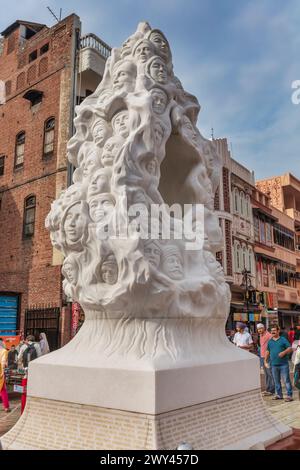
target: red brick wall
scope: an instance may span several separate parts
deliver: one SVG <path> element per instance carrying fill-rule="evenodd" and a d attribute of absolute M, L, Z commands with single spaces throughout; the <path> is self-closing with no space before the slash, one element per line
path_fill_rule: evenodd
<path fill-rule="evenodd" d="M 232 248 L 232 236 L 231 231 L 232 233 L 231 227 L 231 223 L 229 220 L 225 220 L 225 235 L 226 255 L 226 262 L 227 266 L 226 267 L 228 277 L 233 275 L 233 262 L 232 255 L 233 257 Z"/>
<path fill-rule="evenodd" d="M 57 149 L 66 145 L 68 132 L 64 132 L 63 127 L 68 129 L 69 123 L 63 119 L 59 123 L 59 118 L 62 112 L 59 105 L 62 101 L 69 111 L 71 102 L 72 44 L 74 16 L 70 16 L 51 29 L 45 28 L 28 41 L 22 49 L 19 48 L 19 29 L 13 32 L 15 47 L 14 51 L 7 55 L 8 37 L 4 42 L 3 52 L 0 56 L 0 80 L 11 81 L 11 92 L 4 105 L 0 106 L 0 155 L 6 155 L 4 174 L 0 179 L 0 196 L 2 200 L 0 215 L 1 226 L 0 235 L 0 292 L 12 292 L 21 294 L 21 320 L 20 327 L 23 328 L 25 309 L 35 304 L 43 304 L 62 305 L 61 281 L 61 267 L 52 265 L 52 247 L 48 233 L 44 227 L 45 218 L 50 209 L 51 202 L 56 198 L 56 186 L 58 178 L 66 181 L 66 161 L 63 167 L 57 164 Z M 24 199 L 33 193 L 36 197 L 35 233 L 31 239 L 23 239 L 23 221 Z M 54 156 L 48 160 L 43 159 L 44 121 L 51 116 L 56 118 Z M 16 135 L 21 131 L 26 131 L 24 167 L 18 171 L 14 169 Z M 31 103 L 23 98 L 24 93 L 32 88 L 44 92 L 42 103 L 31 109 Z M 17 77 L 23 72 L 25 79 L 24 86 L 17 90 Z M 36 49 L 38 50 L 38 57 L 34 62 L 28 63 L 29 53 Z M 61 80 L 64 73 L 64 83 L 66 83 L 66 69 L 70 76 L 61 96 Z M 39 57 L 40 48 L 49 41 L 49 51 Z M 60 135 L 66 136 L 65 142 L 58 141 Z M 29 69 L 31 74 L 30 86 L 28 82 L 28 73 Z M 47 65 L 40 65 L 47 57 Z"/>

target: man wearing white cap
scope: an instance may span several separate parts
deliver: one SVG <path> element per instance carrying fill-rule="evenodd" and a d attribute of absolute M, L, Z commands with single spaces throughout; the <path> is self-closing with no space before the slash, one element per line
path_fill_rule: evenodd
<path fill-rule="evenodd" d="M 265 357 L 268 343 L 272 336 L 265 328 L 265 327 L 262 323 L 258 323 L 257 326 L 257 331 L 259 335 L 260 343 L 260 355 L 262 359 L 263 357 L 264 362 L 264 366 L 263 364 L 265 379 L 266 389 L 263 393 L 264 396 L 269 396 L 274 395 L 275 391 L 275 386 L 270 366 L 269 368 L 265 366 Z"/>

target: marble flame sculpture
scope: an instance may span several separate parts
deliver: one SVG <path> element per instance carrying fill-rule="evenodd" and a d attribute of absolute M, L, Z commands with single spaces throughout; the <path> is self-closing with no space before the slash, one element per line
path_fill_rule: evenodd
<path fill-rule="evenodd" d="M 114 49 L 107 62 L 103 79 L 96 92 L 76 108 L 75 133 L 68 146 L 69 161 L 75 166 L 74 182 L 53 204 L 46 221 L 53 243 L 66 256 L 63 267 L 65 293 L 83 306 L 88 318 L 90 311 L 97 312 L 97 318 L 120 320 L 102 337 L 103 349 L 108 355 L 113 351 L 120 355 L 131 350 L 140 357 L 150 353 L 151 358 L 167 353 L 175 360 L 179 354 L 189 354 L 189 350 L 180 351 L 179 337 L 190 328 L 187 322 L 181 325 L 168 324 L 169 318 L 185 318 L 218 316 L 225 319 L 229 303 L 229 291 L 220 266 L 213 257 L 222 244 L 222 235 L 213 207 L 214 193 L 218 184 L 221 162 L 213 142 L 204 138 L 195 125 L 200 107 L 196 98 L 185 91 L 178 78 L 174 75 L 170 45 L 162 32 L 142 22 L 134 35 L 119 49 Z M 185 240 L 145 240 L 138 232 L 129 240 L 111 240 L 109 227 L 116 220 L 123 220 L 133 204 L 140 204 L 147 208 L 154 204 L 203 204 L 205 208 L 206 239 L 203 249 L 191 252 L 185 249 Z M 98 238 L 99 225 L 107 229 L 107 237 Z M 146 323 L 151 318 L 151 329 Z"/>
<path fill-rule="evenodd" d="M 119 48 L 115 48 L 107 61 L 103 79 L 96 91 L 76 107 L 75 132 L 68 145 L 68 158 L 75 168 L 73 182 L 53 204 L 46 220 L 53 246 L 63 253 L 63 288 L 68 297 L 80 303 L 84 310 L 86 319 L 78 334 L 64 347 L 30 363 L 27 406 L 17 425 L 1 439 L 4 449 L 175 449 L 183 442 L 187 442 L 195 449 L 215 448 L 219 449 L 260 447 L 290 433 L 290 429 L 274 420 L 266 411 L 261 400 L 258 358 L 233 346 L 226 338 L 224 328 L 229 309 L 230 293 L 223 271 L 215 256 L 223 242 L 217 216 L 214 212 L 214 195 L 220 180 L 221 160 L 214 143 L 204 138 L 195 126 L 200 108 L 196 98 L 185 90 L 174 73 L 170 46 L 164 34 L 147 23 L 140 23 L 136 32 Z M 167 208 L 173 205 L 202 204 L 204 241 L 201 249 L 188 251 L 186 242 L 188 237 L 182 229 L 183 219 Z M 149 209 L 160 204 L 158 237 L 149 236 Z M 122 227 L 129 218 L 128 237 L 114 237 L 116 225 Z M 172 227 L 169 239 L 163 236 L 165 223 Z M 239 410 L 251 408 L 251 420 Z M 189 215 L 193 226 L 197 214 L 191 209 Z M 176 237 L 178 230 L 184 237 Z"/>

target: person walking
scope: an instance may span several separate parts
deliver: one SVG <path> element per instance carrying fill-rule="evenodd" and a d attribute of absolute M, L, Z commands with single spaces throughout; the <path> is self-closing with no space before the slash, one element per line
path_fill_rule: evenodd
<path fill-rule="evenodd" d="M 27 347 L 23 353 L 22 358 L 23 367 L 25 370 L 28 366 L 29 362 L 41 356 L 42 355 L 39 343 L 35 342 L 35 337 L 32 335 L 28 335 L 26 338 L 25 342 L 27 346 Z"/>
<path fill-rule="evenodd" d="M 295 329 L 292 327 L 291 327 L 288 333 L 288 339 L 291 345 L 292 345 L 295 339 Z"/>
<path fill-rule="evenodd" d="M 263 367 L 265 378 L 266 386 L 266 390 L 261 394 L 264 396 L 270 396 L 274 395 L 275 391 L 275 386 L 272 374 L 271 368 L 265 366 L 265 358 L 267 349 L 268 341 L 272 338 L 272 334 L 267 331 L 262 323 L 257 324 L 257 331 L 259 335 L 260 343 L 260 356 L 263 361 Z"/>
<path fill-rule="evenodd" d="M 8 354 L 8 353 L 4 345 L 2 338 L 0 338 L 0 394 L 5 412 L 10 412 L 9 401 L 6 387 L 5 378 L 5 367 L 7 366 Z"/>
<path fill-rule="evenodd" d="M 288 357 L 292 350 L 291 346 L 288 340 L 282 336 L 280 336 L 280 329 L 278 325 L 271 327 L 271 332 L 272 338 L 269 340 L 265 357 L 265 367 L 269 369 L 270 364 L 275 385 L 276 395 L 271 399 L 275 400 L 279 400 L 283 399 L 283 396 L 281 382 L 281 378 L 283 378 L 288 396 L 284 400 L 288 402 L 293 401 L 293 392 L 290 377 Z"/>
<path fill-rule="evenodd" d="M 8 353 L 8 368 L 11 369 L 17 369 L 17 365 L 18 353 L 14 345 L 12 345 Z"/>
<path fill-rule="evenodd" d="M 46 335 L 43 331 L 41 334 L 40 332 L 39 340 L 40 338 L 39 345 L 41 350 L 41 354 L 44 355 L 49 353 L 50 351 L 50 350 Z"/>
<path fill-rule="evenodd" d="M 245 331 L 246 326 L 245 324 L 241 322 L 237 322 L 236 327 L 237 332 L 236 332 L 234 336 L 233 343 L 240 348 L 243 349 L 250 351 L 253 347 L 253 341 L 250 333 Z"/>

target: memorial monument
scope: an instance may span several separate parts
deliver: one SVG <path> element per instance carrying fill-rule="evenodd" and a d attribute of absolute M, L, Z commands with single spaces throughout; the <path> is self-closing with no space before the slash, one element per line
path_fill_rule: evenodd
<path fill-rule="evenodd" d="M 24 413 L 15 427 L 1 439 L 3 448 L 10 449 L 176 449 L 183 441 L 195 449 L 251 448 L 269 444 L 291 433 L 290 429 L 275 421 L 265 408 L 260 395 L 260 377 L 257 357 L 232 345 L 225 336 L 225 325 L 229 310 L 230 291 L 215 255 L 224 243 L 214 207 L 214 196 L 220 177 L 221 161 L 214 143 L 203 137 L 196 126 L 200 106 L 195 96 L 188 93 L 174 73 L 170 46 L 164 34 L 147 23 L 140 23 L 136 32 L 119 48 L 115 48 L 107 62 L 103 79 L 96 91 L 76 108 L 75 133 L 68 145 L 69 160 L 74 165 L 73 184 L 53 203 L 46 222 L 53 245 L 63 253 L 63 287 L 67 295 L 83 307 L 86 320 L 77 335 L 64 347 L 30 363 L 27 406 Z"/>

